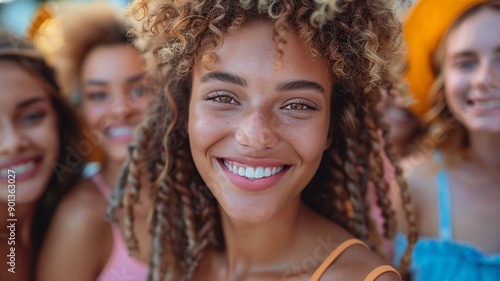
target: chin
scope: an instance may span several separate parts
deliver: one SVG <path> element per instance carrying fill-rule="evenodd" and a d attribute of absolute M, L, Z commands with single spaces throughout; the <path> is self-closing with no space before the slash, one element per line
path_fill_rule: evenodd
<path fill-rule="evenodd" d="M 223 206 L 221 212 L 222 210 L 231 221 L 245 224 L 259 224 L 264 222 L 268 220 L 273 216 L 274 212 L 270 210 L 263 209 L 262 206 L 247 204 L 235 204 L 232 206 Z"/>
<path fill-rule="evenodd" d="M 41 180 L 34 177 L 33 179 L 23 182 L 16 184 L 16 204 L 21 205 L 30 204 L 36 202 L 42 195 L 45 190 L 46 184 L 42 185 L 40 184 Z"/>

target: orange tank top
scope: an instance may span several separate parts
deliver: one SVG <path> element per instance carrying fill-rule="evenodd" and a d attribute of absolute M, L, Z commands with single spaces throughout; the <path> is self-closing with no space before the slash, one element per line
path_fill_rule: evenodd
<path fill-rule="evenodd" d="M 362 245 L 367 248 L 369 247 L 365 243 L 358 239 L 348 239 L 341 244 L 337 247 L 330 254 L 322 263 L 313 274 L 310 279 L 310 281 L 318 281 L 330 265 L 347 249 L 352 246 L 357 245 Z M 378 267 L 373 270 L 365 277 L 364 281 L 374 281 L 378 277 L 384 273 L 389 272 L 394 272 L 400 276 L 399 272 L 391 266 L 387 265 L 383 265 Z"/>

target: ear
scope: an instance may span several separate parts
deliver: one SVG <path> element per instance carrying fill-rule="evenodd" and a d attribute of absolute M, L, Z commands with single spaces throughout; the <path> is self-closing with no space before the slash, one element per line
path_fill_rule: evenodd
<path fill-rule="evenodd" d="M 331 146 L 332 140 L 332 135 L 331 130 L 330 130 L 327 137 L 325 145 L 324 150 L 326 150 Z"/>

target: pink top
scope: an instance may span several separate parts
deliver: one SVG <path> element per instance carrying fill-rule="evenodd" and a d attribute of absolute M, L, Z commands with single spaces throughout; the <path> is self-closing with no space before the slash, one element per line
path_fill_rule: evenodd
<path fill-rule="evenodd" d="M 122 236 L 119 228 L 116 224 L 112 223 L 113 246 L 110 257 L 106 265 L 95 280 L 98 281 L 143 281 L 147 279 L 148 270 L 148 266 L 130 256 L 129 256 L 125 241 Z M 111 195 L 111 191 L 102 178 L 99 173 L 97 173 L 90 177 L 96 186 L 106 199 Z"/>

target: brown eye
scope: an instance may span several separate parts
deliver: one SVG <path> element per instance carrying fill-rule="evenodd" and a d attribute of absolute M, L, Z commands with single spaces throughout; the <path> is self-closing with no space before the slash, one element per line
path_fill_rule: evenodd
<path fill-rule="evenodd" d="M 225 96 L 221 96 L 214 99 L 217 101 L 223 103 L 231 103 L 233 99 L 231 97 Z"/>
<path fill-rule="evenodd" d="M 289 101 L 282 107 L 283 109 L 299 111 L 310 110 L 315 110 L 318 108 L 316 104 L 311 101 L 307 99 L 304 99 L 300 98 L 298 99 L 294 99 Z"/>
<path fill-rule="evenodd" d="M 306 108 L 307 107 L 301 104 L 291 104 L 290 107 L 290 109 L 297 110 L 302 110 Z"/>
<path fill-rule="evenodd" d="M 225 91 L 216 91 L 208 94 L 205 98 L 206 100 L 210 100 L 216 102 L 216 103 L 227 104 L 231 104 L 238 105 L 239 103 L 236 98 L 236 97 L 233 93 Z"/>

